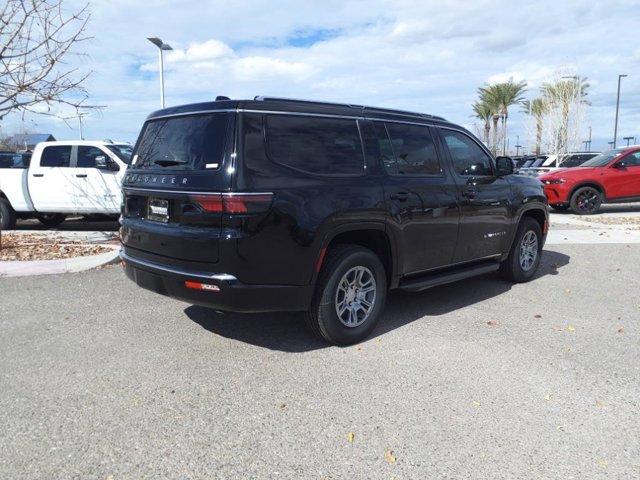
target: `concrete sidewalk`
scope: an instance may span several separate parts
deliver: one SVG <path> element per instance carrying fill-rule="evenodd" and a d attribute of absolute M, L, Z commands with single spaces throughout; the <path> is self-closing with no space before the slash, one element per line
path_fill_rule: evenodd
<path fill-rule="evenodd" d="M 96 255 L 69 258 L 65 259 L 49 260 L 19 261 L 4 261 L 0 262 L 0 277 L 16 277 L 57 274 L 80 272 L 120 261 L 119 260 L 119 247 L 114 245 L 103 245 L 111 248 L 111 251 Z"/>

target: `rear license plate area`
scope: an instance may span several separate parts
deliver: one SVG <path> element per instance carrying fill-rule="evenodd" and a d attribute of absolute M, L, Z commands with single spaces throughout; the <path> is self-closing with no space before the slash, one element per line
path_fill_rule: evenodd
<path fill-rule="evenodd" d="M 169 201 L 165 199 L 153 198 L 148 198 L 147 215 L 147 219 L 153 221 L 164 223 L 169 223 Z"/>

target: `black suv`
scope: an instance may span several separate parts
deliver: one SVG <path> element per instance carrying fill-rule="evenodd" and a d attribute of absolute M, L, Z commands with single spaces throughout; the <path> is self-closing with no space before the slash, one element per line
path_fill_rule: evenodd
<path fill-rule="evenodd" d="M 500 270 L 514 282 L 530 281 L 538 266 L 548 224 L 548 206 L 539 180 L 513 175 L 513 164 L 507 156 L 495 159 L 470 132 L 437 116 L 369 107 L 258 97 L 253 100 L 220 100 L 159 110 L 147 118 L 134 150 L 133 161 L 125 177 L 121 253 L 127 276 L 144 288 L 192 303 L 233 312 L 303 311 L 313 332 L 335 344 L 350 344 L 366 338 L 380 318 L 388 289 L 417 291 L 476 275 Z"/>

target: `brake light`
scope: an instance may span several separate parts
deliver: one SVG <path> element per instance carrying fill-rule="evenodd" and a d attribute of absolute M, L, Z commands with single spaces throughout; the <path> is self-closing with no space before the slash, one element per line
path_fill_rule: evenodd
<path fill-rule="evenodd" d="M 222 198 L 220 194 L 213 195 L 197 195 L 191 196 L 191 199 L 198 203 L 205 211 L 210 213 L 221 212 L 223 211 L 223 207 Z"/>
<path fill-rule="evenodd" d="M 223 194 L 199 195 L 191 195 L 190 198 L 201 206 L 207 213 L 227 213 L 234 214 L 259 213 L 267 211 L 270 206 L 273 199 L 273 193 L 248 194 L 242 193 L 221 193 Z"/>

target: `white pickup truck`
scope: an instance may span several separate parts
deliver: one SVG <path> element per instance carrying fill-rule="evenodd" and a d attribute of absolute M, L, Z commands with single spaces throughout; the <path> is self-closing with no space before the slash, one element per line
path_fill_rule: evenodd
<path fill-rule="evenodd" d="M 45 226 L 57 226 L 69 215 L 107 215 L 115 217 L 119 215 L 122 197 L 121 185 L 124 174 L 131 157 L 131 148 L 128 144 L 91 141 L 59 141 L 55 142 L 43 142 L 36 145 L 29 161 L 26 153 L 0 154 L 0 229 L 13 229 L 18 218 L 38 218 Z"/>

